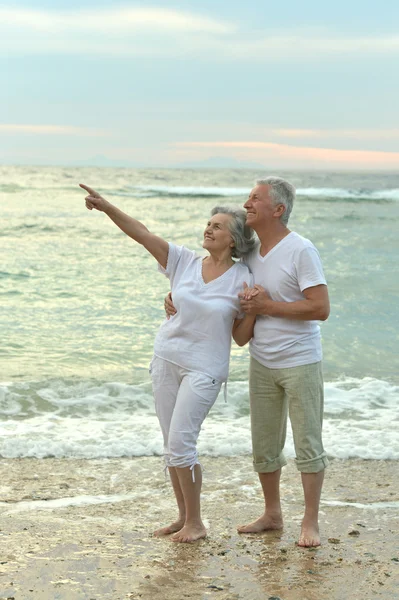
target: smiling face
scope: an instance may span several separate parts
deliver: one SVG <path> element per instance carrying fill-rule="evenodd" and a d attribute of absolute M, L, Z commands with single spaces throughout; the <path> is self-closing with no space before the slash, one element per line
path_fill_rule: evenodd
<path fill-rule="evenodd" d="M 270 194 L 270 186 L 266 184 L 259 184 L 251 190 L 248 200 L 245 202 L 244 207 L 247 212 L 247 219 L 246 224 L 254 229 L 267 225 L 269 225 L 274 222 L 278 222 L 285 209 L 284 205 L 280 204 L 275 205 Z"/>
<path fill-rule="evenodd" d="M 234 243 L 230 232 L 229 227 L 232 217 L 228 214 L 217 213 L 210 218 L 204 231 L 203 247 L 209 251 L 219 253 L 234 247 Z"/>

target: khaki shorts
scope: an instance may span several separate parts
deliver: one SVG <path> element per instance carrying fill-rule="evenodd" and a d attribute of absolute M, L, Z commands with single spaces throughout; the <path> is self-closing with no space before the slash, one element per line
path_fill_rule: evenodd
<path fill-rule="evenodd" d="M 291 368 L 275 369 L 267 368 L 251 357 L 249 378 L 250 386 L 251 423 L 254 469 L 258 472 L 274 472 L 286 464 L 283 452 L 286 438 L 287 418 L 289 413 L 292 428 L 296 455 L 296 464 L 299 471 L 306 473 L 316 473 L 322 470 L 329 464 L 322 443 L 322 428 L 324 400 L 321 362 Z"/>

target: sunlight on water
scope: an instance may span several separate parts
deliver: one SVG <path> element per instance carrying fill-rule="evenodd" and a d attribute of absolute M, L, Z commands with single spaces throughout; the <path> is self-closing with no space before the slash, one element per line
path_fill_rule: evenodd
<path fill-rule="evenodd" d="M 38 168 L 0 166 L 0 204 L 3 212 L 0 228 L 0 385 L 1 454 L 8 456 L 113 456 L 159 454 L 163 447 L 154 411 L 148 371 L 155 334 L 164 317 L 163 300 L 169 289 L 168 280 L 158 273 L 154 259 L 117 229 L 103 214 L 86 211 L 79 181 L 96 188 L 126 212 L 140 219 L 156 234 L 200 252 L 203 229 L 212 206 L 224 204 L 242 205 L 258 173 L 242 170 L 218 171 Z M 329 285 L 332 309 L 328 321 L 322 324 L 326 402 L 325 438 L 331 453 L 336 457 L 391 458 L 399 457 L 398 420 L 399 349 L 397 325 L 398 285 L 397 271 L 399 208 L 399 175 L 369 174 L 287 173 L 299 191 L 289 226 L 315 243 L 321 255 Z M 233 344 L 227 404 L 219 399 L 203 429 L 201 452 L 228 455 L 250 452 L 247 369 L 248 351 Z M 289 439 L 287 452 L 294 452 Z"/>
<path fill-rule="evenodd" d="M 135 171 L 120 169 L 82 169 L 3 167 L 1 171 L 3 220 L 0 235 L 0 292 L 4 308 L 1 317 L 2 334 L 7 341 L 1 348 L 2 379 L 51 376 L 106 377 L 139 382 L 144 379 L 151 356 L 154 336 L 163 318 L 163 298 L 169 289 L 167 280 L 158 274 L 154 260 L 125 236 L 102 214 L 87 211 L 84 206 L 84 193 L 76 186 L 82 180 L 104 192 L 125 211 L 140 218 L 152 230 L 167 239 L 200 251 L 203 227 L 211 208 L 218 202 L 241 204 L 256 174 L 252 172 Z M 326 376 L 330 378 L 342 375 L 395 377 L 398 370 L 398 340 L 396 316 L 399 201 L 380 202 L 377 195 L 393 196 L 399 187 L 398 177 L 315 174 L 292 174 L 292 179 L 301 191 L 291 221 L 292 228 L 313 240 L 321 253 L 330 289 L 332 311 L 329 320 L 322 325 Z M 233 346 L 231 369 L 233 378 L 244 378 L 248 351 Z M 360 197 L 356 203 L 346 201 L 350 197 Z M 142 194 L 151 190 L 151 198 Z M 221 197 L 215 198 L 218 189 Z"/>

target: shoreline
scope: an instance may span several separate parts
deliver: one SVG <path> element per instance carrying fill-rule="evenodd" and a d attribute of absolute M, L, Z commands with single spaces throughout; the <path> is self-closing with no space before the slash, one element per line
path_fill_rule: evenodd
<path fill-rule="evenodd" d="M 176 517 L 170 481 L 165 481 L 160 457 L 108 459 L 0 459 L 0 598 L 32 599 L 93 600 L 203 600 L 215 596 L 220 600 L 263 600 L 273 596 L 282 600 L 375 600 L 399 600 L 399 551 L 397 539 L 399 507 L 398 461 L 354 460 L 332 460 L 327 470 L 321 504 L 320 522 L 322 546 L 316 550 L 296 547 L 303 507 L 300 478 L 292 459 L 283 471 L 281 489 L 285 526 L 283 531 L 246 535 L 236 533 L 236 526 L 258 517 L 263 507 L 260 487 L 249 456 L 212 458 L 207 456 L 203 458 L 204 474 L 202 502 L 204 522 L 208 528 L 208 537 L 195 544 L 176 544 L 165 538 L 152 538 L 151 532 Z"/>

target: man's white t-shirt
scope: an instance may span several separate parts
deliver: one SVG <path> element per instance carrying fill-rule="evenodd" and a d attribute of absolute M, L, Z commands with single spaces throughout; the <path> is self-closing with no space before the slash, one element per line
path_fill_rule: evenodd
<path fill-rule="evenodd" d="M 264 287 L 273 301 L 291 302 L 304 300 L 303 289 L 326 283 L 319 254 L 312 242 L 294 232 L 290 232 L 262 258 L 260 254 L 260 243 L 245 260 L 253 275 L 255 283 Z M 322 359 L 321 336 L 319 322 L 257 315 L 254 332 L 254 336 L 250 342 L 250 354 L 259 362 L 269 368 L 285 368 L 315 363 Z"/>
<path fill-rule="evenodd" d="M 218 278 L 205 284 L 202 275 L 202 257 L 184 247 L 170 243 L 166 270 L 158 265 L 159 270 L 170 279 L 173 302 L 177 312 L 174 316 L 162 323 L 155 340 L 154 355 L 191 370 L 204 373 L 220 381 L 227 381 L 228 374 L 233 322 L 237 318 L 241 318 L 245 315 L 240 313 L 240 305 L 238 293 L 243 290 L 243 283 L 253 286 L 253 279 L 247 266 L 238 261 Z"/>

